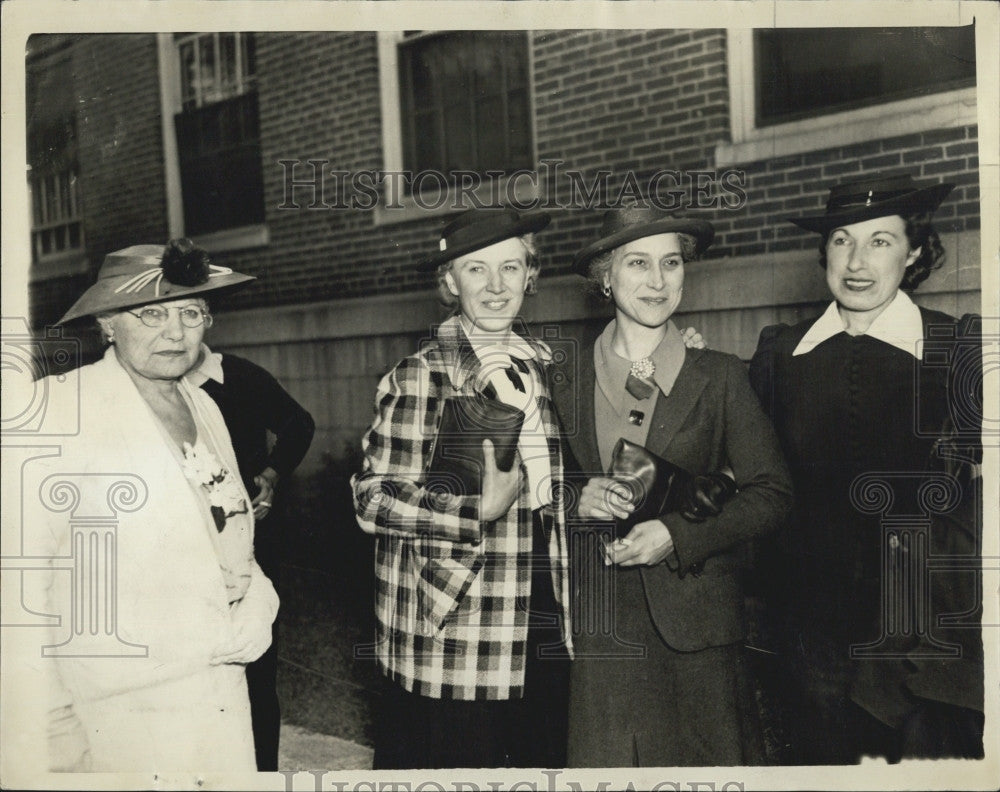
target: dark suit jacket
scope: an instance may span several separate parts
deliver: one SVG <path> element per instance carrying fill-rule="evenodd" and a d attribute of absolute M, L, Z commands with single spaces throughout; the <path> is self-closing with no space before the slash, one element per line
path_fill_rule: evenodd
<path fill-rule="evenodd" d="M 651 451 L 694 474 L 716 471 L 728 464 L 734 472 L 740 492 L 725 505 L 722 515 L 694 524 L 675 514 L 661 516 L 673 539 L 678 562 L 676 570 L 664 563 L 640 569 L 650 614 L 662 638 L 675 650 L 690 651 L 738 642 L 746 636 L 742 582 L 746 542 L 781 525 L 792 503 L 791 481 L 774 432 L 751 389 L 743 363 L 734 356 L 713 351 L 689 349 L 670 395 L 658 397 L 646 444 Z M 567 471 L 573 467 L 587 477 L 602 474 L 595 429 L 594 406 L 595 375 L 592 346 L 586 346 L 577 361 L 569 360 L 553 380 L 553 399 L 563 425 Z M 701 574 L 688 574 L 694 566 L 705 563 Z"/>
<path fill-rule="evenodd" d="M 804 356 L 793 356 L 793 351 L 816 319 L 764 328 L 749 372 L 766 411 L 771 414 L 792 471 L 798 501 L 788 527 L 761 555 L 761 578 L 781 650 L 793 658 L 821 639 L 837 649 L 808 653 L 801 662 L 818 673 L 826 673 L 825 666 L 846 655 L 847 646 L 877 642 L 889 658 L 852 664 L 854 700 L 887 723 L 898 725 L 913 699 L 901 697 L 903 686 L 920 697 L 982 710 L 981 580 L 979 566 L 982 528 L 981 493 L 966 458 L 976 456 L 982 417 L 981 320 L 970 314 L 957 321 L 941 312 L 920 308 L 925 340 L 922 360 L 866 336 L 835 335 Z M 929 547 L 929 600 L 909 613 L 914 622 L 894 626 L 885 624 L 885 580 L 904 580 L 907 555 L 887 559 L 882 556 L 883 532 L 894 517 L 902 525 L 919 526 L 926 516 Z M 852 495 L 852 484 L 862 476 L 876 476 L 892 494 L 882 510 L 864 509 Z M 953 480 L 946 489 L 956 500 L 921 498 L 919 486 L 944 474 Z M 955 457 L 941 453 L 939 439 L 947 439 Z M 940 648 L 949 644 L 957 658 Z"/>

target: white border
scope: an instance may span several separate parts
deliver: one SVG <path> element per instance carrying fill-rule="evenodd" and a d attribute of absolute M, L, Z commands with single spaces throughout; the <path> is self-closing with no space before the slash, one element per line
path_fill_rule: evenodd
<path fill-rule="evenodd" d="M 9 0 L 0 5 L 3 38 L 1 91 L 3 100 L 0 217 L 25 218 L 24 44 L 30 32 L 149 32 L 177 30 L 393 30 L 427 28 L 579 28 L 833 26 L 910 26 L 967 24 L 975 18 L 977 26 L 983 313 L 995 321 L 985 329 L 995 334 L 1000 308 L 1000 153 L 1000 82 L 998 5 L 992 1 L 918 0 L 783 2 L 654 2 L 606 3 L 406 2 L 390 3 L 252 0 L 199 1 L 93 0 Z M 994 789 L 1000 772 L 996 753 L 1000 740 L 997 703 L 998 631 L 997 571 L 987 568 L 984 622 L 988 707 L 985 742 L 991 757 L 983 762 L 907 762 L 889 768 L 884 762 L 867 762 L 858 767 L 816 768 L 681 768 L 566 772 L 556 778 L 534 771 L 335 772 L 321 780 L 304 771 L 291 780 L 279 775 L 231 777 L 170 774 L 153 781 L 152 776 L 52 775 L 41 773 L 30 720 L 23 716 L 39 705 L 32 688 L 20 684 L 13 640 L 0 643 L 3 654 L 0 771 L 4 788 L 79 788 L 304 789 L 377 789 L 388 782 L 429 783 L 422 789 L 463 788 L 532 788 L 564 788 L 572 781 L 587 789 L 606 779 L 617 779 L 614 789 L 629 783 L 636 789 L 694 789 L 696 783 L 716 782 L 716 789 Z M 27 315 L 27 272 L 30 260 L 30 228 L 26 223 L 6 222 L 0 226 L 3 256 L 2 316 L 11 317 Z M 998 449 L 985 449 L 984 502 L 998 503 Z M 983 557 L 1000 558 L 995 512 L 988 515 Z M 987 416 L 998 416 L 998 388 L 988 379 L 985 406 Z"/>

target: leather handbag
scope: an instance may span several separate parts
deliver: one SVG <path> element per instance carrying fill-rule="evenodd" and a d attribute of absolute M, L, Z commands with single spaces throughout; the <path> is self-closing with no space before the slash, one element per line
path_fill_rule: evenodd
<path fill-rule="evenodd" d="M 522 411 L 497 400 L 478 396 L 455 396 L 447 399 L 443 406 L 426 476 L 426 487 L 438 494 L 472 495 L 481 493 L 484 459 L 482 445 L 483 439 L 489 439 L 493 444 L 497 467 L 503 471 L 509 471 L 513 463 L 525 415 Z"/>
<path fill-rule="evenodd" d="M 698 523 L 722 513 L 724 504 L 739 491 L 732 474 L 721 471 L 695 475 L 667 461 L 645 448 L 620 437 L 613 451 L 609 475 L 620 479 L 630 490 L 630 500 L 638 505 L 627 520 L 620 521 L 619 529 L 627 533 L 635 524 L 672 512 L 679 513 L 686 521 Z"/>
<path fill-rule="evenodd" d="M 693 477 L 689 472 L 665 460 L 642 446 L 620 437 L 613 450 L 608 475 L 620 479 L 629 490 L 630 502 L 638 504 L 628 518 L 616 520 L 616 537 L 623 537 L 637 524 L 673 511 L 680 511 L 686 503 L 686 495 L 690 489 Z"/>

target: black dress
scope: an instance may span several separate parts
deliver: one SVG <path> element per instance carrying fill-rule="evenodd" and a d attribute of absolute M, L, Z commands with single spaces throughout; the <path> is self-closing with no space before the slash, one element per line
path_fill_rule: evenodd
<path fill-rule="evenodd" d="M 933 498 L 935 487 L 949 489 L 935 474 L 932 451 L 961 388 L 953 363 L 962 353 L 962 335 L 952 317 L 921 308 L 926 335 L 923 364 L 908 353 L 867 335 L 836 334 L 802 356 L 791 354 L 813 322 L 765 328 L 751 366 L 751 380 L 778 433 L 794 482 L 797 504 L 788 528 L 763 546 L 759 577 L 769 603 L 783 665 L 781 674 L 793 763 L 847 763 L 871 753 L 899 759 L 899 732 L 920 703 L 906 686 L 913 669 L 907 658 L 923 641 L 935 644 L 926 583 L 928 529 L 934 517 L 948 508 Z M 954 684 L 982 688 L 980 679 L 954 679 Z M 971 637 L 970 648 L 982 655 L 978 631 Z"/>

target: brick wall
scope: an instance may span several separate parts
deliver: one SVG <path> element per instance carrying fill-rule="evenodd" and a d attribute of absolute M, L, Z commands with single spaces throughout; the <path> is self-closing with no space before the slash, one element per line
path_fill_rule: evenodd
<path fill-rule="evenodd" d="M 303 162 L 294 177 L 304 180 L 312 175 L 307 159 L 331 160 L 331 168 L 351 171 L 383 168 L 377 55 L 375 34 L 269 34 L 258 36 L 261 124 L 268 228 L 271 241 L 268 248 L 216 258 L 230 266 L 262 277 L 262 281 L 226 302 L 231 309 L 349 297 L 375 293 L 401 293 L 431 285 L 428 276 L 413 272 L 412 263 L 434 247 L 442 218 L 376 225 L 372 212 L 307 208 L 310 192 L 304 189 L 294 194 L 300 209 L 281 209 L 285 172 L 278 160 L 292 158 Z M 652 31 L 539 31 L 531 34 L 536 148 L 539 158 L 561 158 L 565 169 L 579 170 L 588 184 L 598 170 L 612 170 L 608 194 L 617 194 L 626 172 L 633 171 L 642 182 L 661 168 L 705 168 L 715 143 L 728 127 L 723 31 Z M 559 212 L 542 239 L 546 273 L 567 272 L 573 255 L 600 220 L 597 212 Z M 555 188 L 569 197 L 564 179 Z"/>
<path fill-rule="evenodd" d="M 714 219 L 718 235 L 709 257 L 754 255 L 760 253 L 793 250 L 815 250 L 818 237 L 787 222 L 788 217 L 822 212 L 831 184 L 880 171 L 908 171 L 915 177 L 952 182 L 958 185 L 935 214 L 935 227 L 940 231 L 966 231 L 980 228 L 977 127 L 968 126 L 930 131 L 739 165 L 746 173 L 748 202 L 744 208 L 718 214 Z"/>
<path fill-rule="evenodd" d="M 35 284 L 31 292 L 32 322 L 37 326 L 54 323 L 93 279 L 105 253 L 133 244 L 166 239 L 167 231 L 159 86 L 155 37 L 148 35 L 100 35 L 79 35 L 71 50 L 74 90 L 78 101 L 76 114 L 80 190 L 84 203 L 86 251 L 93 272 L 85 276 L 45 281 Z"/>
<path fill-rule="evenodd" d="M 228 310 L 429 289 L 431 279 L 413 271 L 412 262 L 434 248 L 442 217 L 376 225 L 374 212 L 308 207 L 308 190 L 292 194 L 300 209 L 282 209 L 286 173 L 279 159 L 300 160 L 295 178 L 309 177 L 308 159 L 328 160 L 332 168 L 351 171 L 384 167 L 376 35 L 372 33 L 271 33 L 257 35 L 261 138 L 268 246 L 215 256 L 218 262 L 259 276 L 259 282 L 226 300 Z M 630 172 L 641 187 L 657 170 L 714 170 L 714 146 L 729 138 L 725 35 L 722 30 L 573 30 L 531 32 L 535 145 L 539 159 L 560 159 L 562 171 L 575 170 L 588 185 L 601 169 L 610 171 L 607 197 L 614 197 Z M 88 254 L 97 263 L 109 249 L 167 237 L 155 37 L 149 35 L 81 36 L 73 55 L 80 102 L 81 178 L 85 199 Z M 821 209 L 829 185 L 840 178 L 881 169 L 909 169 L 920 176 L 953 179 L 961 184 L 937 215 L 955 232 L 979 228 L 976 127 L 940 130 L 734 166 L 746 171 L 748 204 L 739 210 L 707 210 L 719 233 L 709 258 L 750 256 L 814 248 L 814 237 L 784 221 L 790 214 Z M 540 238 L 546 277 L 567 272 L 574 253 L 597 233 L 599 210 L 556 211 L 553 223 Z M 48 282 L 33 289 L 36 319 L 50 320 L 69 304 L 62 292 L 78 293 L 80 279 L 72 283 Z M 544 187 L 560 202 L 570 199 L 566 178 L 559 176 Z"/>

